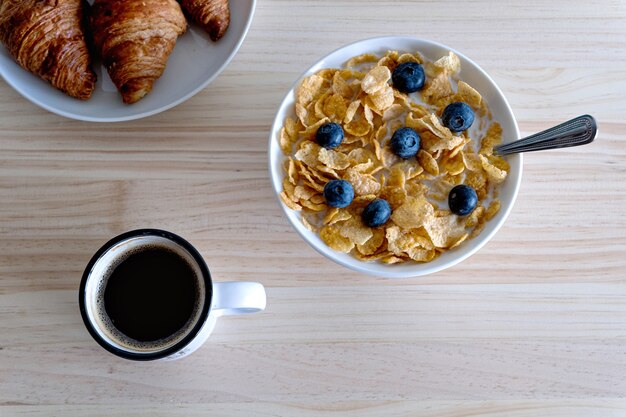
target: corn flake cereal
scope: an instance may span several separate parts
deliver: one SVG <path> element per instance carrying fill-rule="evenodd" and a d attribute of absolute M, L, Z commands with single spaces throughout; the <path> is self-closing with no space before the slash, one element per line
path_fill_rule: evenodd
<path fill-rule="evenodd" d="M 285 174 L 280 200 L 289 208 L 300 212 L 304 227 L 316 233 L 333 250 L 350 254 L 363 261 L 390 264 L 409 262 L 430 262 L 442 253 L 457 247 L 481 233 L 487 222 L 497 215 L 501 205 L 497 197 L 499 184 L 506 180 L 510 168 L 506 160 L 493 154 L 493 148 L 501 142 L 503 128 L 494 121 L 480 93 L 458 77 L 462 66 L 459 59 L 453 52 L 435 61 L 428 61 L 418 53 L 388 51 L 385 55 L 365 54 L 352 58 L 341 69 L 324 69 L 304 79 L 296 89 L 295 116 L 286 118 L 278 138 L 281 149 L 286 158 L 283 165 Z M 420 92 L 408 94 L 399 91 L 393 87 L 392 72 L 397 66 L 407 62 L 420 63 L 425 70 L 426 82 Z M 457 101 L 465 102 L 475 111 L 476 121 L 470 129 L 455 134 L 441 122 L 440 116 L 447 105 Z M 447 209 L 448 192 L 457 184 L 465 184 L 475 188 L 479 201 L 475 209 L 467 216 L 457 216 Z M 409 126 L 420 135 L 420 148 L 415 157 L 403 160 L 390 149 L 390 139 L 396 129 Z M 348 208 L 334 208 L 327 205 L 323 195 L 324 185 L 332 179 L 341 179 L 350 182 L 356 193 Z M 362 221 L 362 213 L 366 206 L 376 199 L 385 199 L 393 211 L 388 221 L 380 227 L 369 227 Z M 330 122 L 340 124 L 344 132 L 344 139 L 338 147 L 329 150 L 317 144 L 315 135 L 319 127 Z"/>

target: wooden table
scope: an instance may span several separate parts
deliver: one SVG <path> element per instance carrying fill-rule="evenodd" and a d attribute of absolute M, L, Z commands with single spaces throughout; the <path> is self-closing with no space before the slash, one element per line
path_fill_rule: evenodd
<path fill-rule="evenodd" d="M 626 6 L 624 2 L 555 1 L 497 2 L 298 1 L 260 0 L 250 34 L 229 68 L 210 86 L 176 109 L 139 121 L 104 125 L 73 121 L 48 113 L 23 99 L 2 81 L 0 93 L 0 416 L 89 416 L 507 416 L 626 416 L 626 140 Z M 267 134 L 279 101 L 298 75 L 321 56 L 350 41 L 385 34 L 410 34 L 443 42 L 469 55 L 492 75 L 507 96 L 525 135 L 580 114 L 591 113 L 599 120 L 600 136 L 592 146 L 526 156 L 522 188 L 513 212 L 497 236 L 477 254 L 456 267 L 428 277 L 393 281 L 355 274 L 321 257 L 298 237 L 280 211 L 271 190 L 267 169 Z M 209 342 L 186 360 L 166 363 L 136 363 L 119 359 L 100 348 L 84 329 L 77 307 L 77 289 L 84 266 L 101 244 L 118 233 L 140 227 L 157 227 L 179 233 L 200 248 L 217 280 L 256 280 L 267 286 L 268 310 L 255 316 L 222 319 Z"/>

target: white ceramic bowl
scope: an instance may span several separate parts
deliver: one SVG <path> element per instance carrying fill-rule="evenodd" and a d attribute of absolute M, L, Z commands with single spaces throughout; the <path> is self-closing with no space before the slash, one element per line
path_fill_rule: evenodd
<path fill-rule="evenodd" d="M 277 197 L 282 190 L 282 182 L 284 175 L 282 164 L 285 158 L 279 146 L 279 133 L 287 116 L 294 117 L 295 89 L 300 83 L 302 79 L 324 68 L 339 68 L 350 58 L 365 53 L 383 54 L 388 50 L 397 50 L 401 52 L 411 52 L 418 51 L 431 60 L 436 60 L 451 51 L 458 55 L 461 61 L 461 69 L 460 78 L 479 91 L 490 107 L 494 119 L 502 125 L 504 143 L 519 139 L 519 130 L 513 113 L 503 94 L 492 79 L 475 63 L 464 55 L 453 49 L 441 44 L 426 40 L 412 37 L 380 37 L 356 42 L 334 51 L 316 63 L 303 74 L 294 84 L 283 100 L 277 112 L 270 135 L 269 154 L 269 167 L 274 190 Z M 501 210 L 486 226 L 478 236 L 461 244 L 458 248 L 445 252 L 429 263 L 408 263 L 388 265 L 378 262 L 363 262 L 350 255 L 335 251 L 326 245 L 317 234 L 308 230 L 303 226 L 299 212 L 290 209 L 278 198 L 279 203 L 290 222 L 303 239 L 324 256 L 346 267 L 359 272 L 377 276 L 392 278 L 410 277 L 430 274 L 451 267 L 472 255 L 490 240 L 503 224 L 511 211 L 518 192 L 522 173 L 522 155 L 506 157 L 511 167 L 509 176 L 501 186 L 500 191 Z"/>
<path fill-rule="evenodd" d="M 153 115 L 178 105 L 193 96 L 209 84 L 225 69 L 240 47 L 250 27 L 257 0 L 237 0 L 230 2 L 231 12 L 231 22 L 226 34 L 217 42 L 212 42 L 204 30 L 196 24 L 190 22 L 187 33 L 180 37 L 169 59 L 164 74 L 155 82 L 152 92 L 138 102 L 131 105 L 124 104 L 120 96 L 104 68 L 97 61 L 94 65 L 98 80 L 92 97 L 85 102 L 72 98 L 57 90 L 48 83 L 18 66 L 4 47 L 0 46 L 0 74 L 4 80 L 23 96 L 35 104 L 54 113 L 70 118 L 87 121 L 100 122 L 111 122 L 133 120 Z"/>

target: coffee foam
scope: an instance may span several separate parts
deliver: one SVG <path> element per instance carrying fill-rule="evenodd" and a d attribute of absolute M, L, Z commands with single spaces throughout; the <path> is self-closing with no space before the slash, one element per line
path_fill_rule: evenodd
<path fill-rule="evenodd" d="M 157 236 L 140 236 L 118 243 L 103 254 L 93 267 L 90 276 L 92 285 L 86 289 L 91 319 L 97 331 L 107 342 L 120 349 L 135 353 L 145 353 L 162 351 L 174 345 L 185 337 L 192 329 L 198 320 L 205 302 L 205 285 L 201 270 L 192 255 L 184 248 L 168 239 Z M 179 256 L 190 266 L 194 273 L 196 288 L 196 301 L 190 317 L 184 326 L 175 333 L 165 338 L 154 341 L 139 341 L 129 337 L 117 329 L 106 312 L 104 298 L 107 282 L 116 267 L 131 256 L 149 249 L 164 250 Z"/>

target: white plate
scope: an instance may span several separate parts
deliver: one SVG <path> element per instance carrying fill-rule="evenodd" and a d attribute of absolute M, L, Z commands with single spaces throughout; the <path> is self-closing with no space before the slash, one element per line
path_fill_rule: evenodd
<path fill-rule="evenodd" d="M 201 27 L 190 22 L 187 32 L 179 38 L 175 47 L 169 58 L 165 72 L 155 83 L 152 92 L 138 102 L 131 105 L 124 104 L 120 96 L 104 68 L 97 62 L 93 64 L 98 78 L 92 97 L 85 102 L 72 98 L 57 90 L 48 83 L 18 66 L 4 47 L 0 46 L 0 74 L 8 84 L 33 103 L 54 113 L 70 118 L 87 121 L 102 122 L 111 122 L 133 120 L 156 114 L 180 104 L 200 91 L 216 78 L 226 67 L 239 49 L 250 27 L 257 0 L 230 0 L 231 16 L 230 26 L 224 36 L 217 42 L 213 42 Z"/>
<path fill-rule="evenodd" d="M 503 142 L 507 143 L 520 137 L 519 130 L 513 113 L 502 92 L 488 74 L 466 56 L 442 44 L 422 39 L 410 37 L 383 37 L 359 41 L 336 50 L 320 60 L 305 72 L 294 84 L 283 100 L 277 112 L 270 135 L 269 154 L 269 167 L 274 190 L 277 197 L 282 190 L 282 181 L 284 177 L 282 165 L 285 158 L 279 146 L 279 134 L 287 116 L 295 118 L 295 89 L 300 83 L 302 79 L 324 68 L 339 68 L 350 58 L 365 53 L 383 54 L 388 50 L 407 52 L 420 51 L 428 60 L 435 60 L 446 55 L 451 51 L 458 55 L 461 61 L 460 79 L 468 83 L 478 91 L 487 102 L 492 112 L 494 120 L 499 122 L 503 129 Z M 429 263 L 420 263 L 409 262 L 401 264 L 388 265 L 378 262 L 363 262 L 350 255 L 332 250 L 315 234 L 303 226 L 299 212 L 290 209 L 278 198 L 279 203 L 290 222 L 303 239 L 324 256 L 346 267 L 362 273 L 390 278 L 412 277 L 430 274 L 451 267 L 472 255 L 491 239 L 508 217 L 517 195 L 521 180 L 522 170 L 522 155 L 518 154 L 506 157 L 511 167 L 509 176 L 500 187 L 501 208 L 498 214 L 489 222 L 478 236 L 461 244 L 458 248 L 448 251 Z"/>

